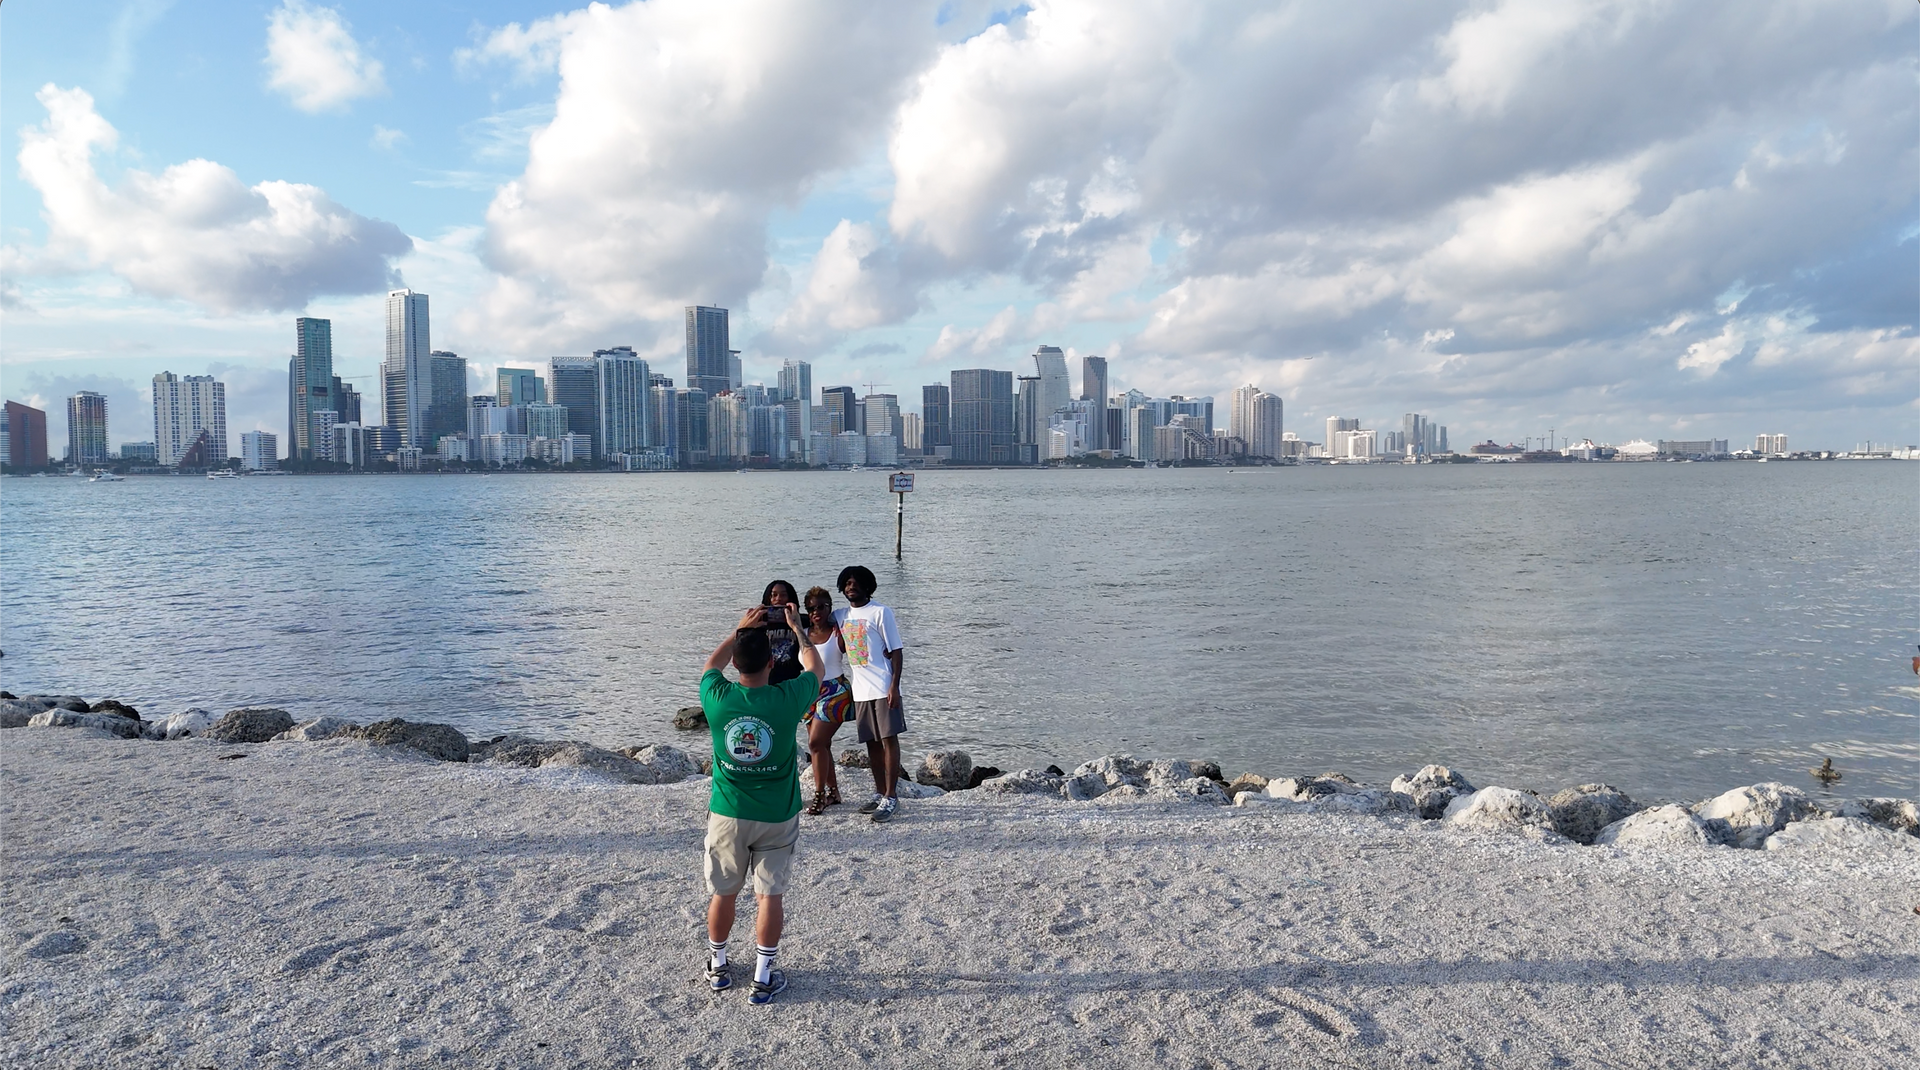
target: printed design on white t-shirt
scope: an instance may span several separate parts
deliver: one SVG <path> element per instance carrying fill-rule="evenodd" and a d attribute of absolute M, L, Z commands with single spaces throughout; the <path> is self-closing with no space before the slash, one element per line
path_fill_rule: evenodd
<path fill-rule="evenodd" d="M 757 763 L 766 757 L 770 751 L 774 736 L 771 726 L 758 718 L 742 717 L 729 722 L 725 734 L 725 743 L 727 754 L 735 763 L 749 765 Z"/>
<path fill-rule="evenodd" d="M 872 663 L 868 635 L 869 626 L 867 621 L 850 617 L 842 625 L 841 631 L 845 642 L 846 659 L 850 666 L 864 666 Z"/>

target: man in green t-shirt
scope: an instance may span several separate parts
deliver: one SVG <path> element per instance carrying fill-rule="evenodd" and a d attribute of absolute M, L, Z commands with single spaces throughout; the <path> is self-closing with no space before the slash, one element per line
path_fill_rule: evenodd
<path fill-rule="evenodd" d="M 796 736 L 798 725 L 817 697 L 822 663 L 812 644 L 800 643 L 801 675 L 779 684 L 769 684 L 772 660 L 766 628 L 783 624 L 797 635 L 805 634 L 794 606 L 752 607 L 741 619 L 735 631 L 707 659 L 699 693 L 712 736 L 714 760 L 705 849 L 705 875 L 710 890 L 708 982 L 715 992 L 732 986 L 726 946 L 735 920 L 736 899 L 751 869 L 758 905 L 756 969 L 748 1002 L 766 1004 L 787 986 L 782 971 L 772 968 L 783 926 L 782 896 L 790 882 L 801 804 L 797 773 Z M 729 682 L 720 669 L 730 662 L 739 674 L 739 683 Z"/>

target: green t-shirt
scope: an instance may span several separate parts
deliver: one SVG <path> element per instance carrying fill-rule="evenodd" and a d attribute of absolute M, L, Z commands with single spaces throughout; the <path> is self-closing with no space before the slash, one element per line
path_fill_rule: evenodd
<path fill-rule="evenodd" d="M 704 673 L 699 694 L 712 736 L 714 758 L 710 808 L 713 813 L 744 820 L 779 823 L 793 818 L 801 809 L 796 756 L 796 732 L 800 722 L 819 695 L 818 677 L 807 671 L 793 679 L 761 688 L 746 688 L 727 679 L 719 669 Z"/>

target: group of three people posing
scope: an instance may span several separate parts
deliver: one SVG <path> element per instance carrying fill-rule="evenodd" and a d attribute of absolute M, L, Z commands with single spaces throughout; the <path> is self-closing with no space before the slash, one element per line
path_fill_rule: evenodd
<path fill-rule="evenodd" d="M 774 965 L 783 924 L 782 897 L 791 881 L 801 808 L 796 736 L 805 721 L 816 790 L 806 813 L 817 815 L 841 801 L 830 746 L 839 725 L 852 719 L 868 753 L 876 791 L 859 811 L 884 824 L 898 813 L 899 735 L 906 729 L 900 694 L 902 643 L 893 610 L 872 600 L 878 584 L 870 569 L 852 565 L 842 570 L 836 584 L 850 605 L 835 611 L 831 594 L 818 586 L 808 590 L 802 605 L 792 584 L 780 579 L 768 584 L 760 605 L 747 610 L 732 633 L 707 657 L 699 691 L 714 748 L 704 870 L 709 891 L 707 983 L 716 992 L 733 986 L 727 944 L 734 922 L 737 897 L 751 872 L 758 905 L 755 970 L 748 1001 L 763 1005 L 786 988 L 785 976 Z M 739 682 L 728 680 L 721 669 L 732 664 Z"/>

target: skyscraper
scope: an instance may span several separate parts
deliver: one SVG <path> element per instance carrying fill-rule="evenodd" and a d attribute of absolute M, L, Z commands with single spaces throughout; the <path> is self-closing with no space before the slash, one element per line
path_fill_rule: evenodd
<path fill-rule="evenodd" d="M 855 392 L 851 386 L 827 387 L 822 392 L 822 400 L 827 412 L 828 422 L 826 428 L 816 428 L 834 436 L 849 431 L 860 431 L 855 410 Z"/>
<path fill-rule="evenodd" d="M 688 388 L 704 391 L 709 397 L 731 390 L 733 383 L 733 354 L 730 346 L 728 309 L 705 306 L 687 306 L 686 311 L 686 351 Z"/>
<path fill-rule="evenodd" d="M 1042 345 L 1033 356 L 1037 376 L 1040 381 L 1038 402 L 1040 406 L 1041 426 L 1046 424 L 1045 418 L 1066 405 L 1072 398 L 1071 385 L 1063 351 L 1057 347 Z"/>
<path fill-rule="evenodd" d="M 331 443 L 320 443 L 313 417 L 314 412 L 325 410 L 340 411 L 333 391 L 339 381 L 334 374 L 330 319 L 299 317 L 296 321 L 296 349 L 290 363 L 288 445 L 290 459 L 314 460 L 316 452 L 331 453 Z"/>
<path fill-rule="evenodd" d="M 922 434 L 923 452 L 928 456 L 934 455 L 939 448 L 951 446 L 950 431 L 950 387 L 945 384 L 931 384 L 923 386 L 922 412 L 923 422 Z"/>
<path fill-rule="evenodd" d="M 520 368 L 499 368 L 496 375 L 496 387 L 499 405 L 505 406 L 547 403 L 544 381 L 536 373 L 534 369 Z"/>
<path fill-rule="evenodd" d="M 4 404 L 7 424 L 8 464 L 13 467 L 26 468 L 45 468 L 48 462 L 47 424 L 45 411 L 17 402 L 7 400 Z"/>
<path fill-rule="evenodd" d="M 386 423 L 400 430 L 403 446 L 432 446 L 426 421 L 427 409 L 433 404 L 430 358 L 431 352 L 428 296 L 405 289 L 389 292 L 387 297 L 386 352 L 382 375 L 389 391 L 382 407 Z"/>
<path fill-rule="evenodd" d="M 550 402 L 567 408 L 569 433 L 593 436 L 597 417 L 597 377 L 593 358 L 554 356 L 549 363 L 548 390 Z M 593 456 L 600 456 L 597 439 L 593 446 Z"/>
<path fill-rule="evenodd" d="M 422 445 L 430 451 L 442 436 L 462 434 L 465 430 L 467 402 L 467 368 L 465 359 L 451 352 L 431 351 L 429 359 L 429 407 L 426 417 L 427 436 Z"/>
<path fill-rule="evenodd" d="M 677 448 L 681 466 L 686 467 L 703 467 L 708 463 L 709 429 L 709 398 L 704 390 L 689 389 L 678 391 L 675 398 L 678 408 L 677 431 L 678 435 Z"/>
<path fill-rule="evenodd" d="M 97 465 L 106 463 L 108 459 L 107 430 L 107 403 L 104 395 L 90 391 L 81 391 L 69 397 L 67 407 L 68 429 L 68 443 L 67 462 L 76 465 Z"/>
<path fill-rule="evenodd" d="M 338 414 L 338 423 L 347 423 L 358 424 L 362 423 L 362 400 L 360 392 L 338 376 L 334 375 L 332 385 L 332 392 L 335 410 Z"/>
<path fill-rule="evenodd" d="M 781 367 L 778 378 L 779 393 L 786 411 L 784 427 L 787 438 L 787 457 L 793 460 L 803 460 L 806 446 L 813 431 L 811 419 L 813 403 L 813 390 L 811 378 L 811 366 L 808 362 L 788 360 Z"/>
<path fill-rule="evenodd" d="M 1405 443 L 1404 451 L 1406 455 L 1416 457 L 1426 456 L 1433 452 L 1433 428 L 1427 418 L 1420 414 L 1408 413 L 1403 416 L 1403 432 Z"/>
<path fill-rule="evenodd" d="M 617 453 L 638 454 L 650 445 L 650 424 L 647 407 L 651 399 L 651 371 L 629 346 L 594 352 L 594 366 L 596 381 L 595 458 L 603 462 Z"/>
<path fill-rule="evenodd" d="M 1109 421 L 1106 412 L 1109 385 L 1107 362 L 1103 356 L 1085 356 L 1083 360 L 1081 400 L 1095 403 L 1095 408 L 1091 411 L 1087 439 L 1087 448 L 1090 452 L 1108 449 L 1118 449 L 1118 441 L 1110 441 L 1107 433 Z"/>
<path fill-rule="evenodd" d="M 208 464 L 224 464 L 229 454 L 226 423 L 224 384 L 209 376 L 176 376 L 170 372 L 161 372 L 153 378 L 153 404 L 157 463 L 176 467 L 202 431 L 207 432 Z"/>
<path fill-rule="evenodd" d="M 242 468 L 252 471 L 270 471 L 278 468 L 278 447 L 277 436 L 272 433 L 257 430 L 242 433 Z M 331 455 L 332 450 L 330 445 L 327 451 Z"/>
<path fill-rule="evenodd" d="M 1325 449 L 1328 457 L 1336 457 L 1336 435 L 1342 432 L 1357 431 L 1360 427 L 1360 421 L 1356 418 L 1347 418 L 1331 417 L 1326 420 L 1326 436 Z"/>
<path fill-rule="evenodd" d="M 955 370 L 950 377 L 952 460 L 960 464 L 1006 464 L 1012 462 L 1015 442 L 1013 376 L 1009 371 L 986 369 Z"/>
<path fill-rule="evenodd" d="M 1249 458 L 1275 458 L 1280 456 L 1283 418 L 1283 400 L 1250 384 L 1236 389 L 1233 393 L 1228 418 L 1228 435 L 1241 441 Z"/>
<path fill-rule="evenodd" d="M 1041 446 L 1047 435 L 1050 422 L 1044 409 L 1043 399 L 1049 391 L 1046 380 L 1038 376 L 1018 376 L 1015 400 L 1015 450 L 1012 461 L 1021 464 L 1037 464 L 1042 454 Z"/>
<path fill-rule="evenodd" d="M 900 430 L 899 418 L 900 412 L 897 396 L 892 394 L 872 394 L 861 400 L 864 411 L 862 432 L 869 435 L 889 436 L 898 438 Z"/>

